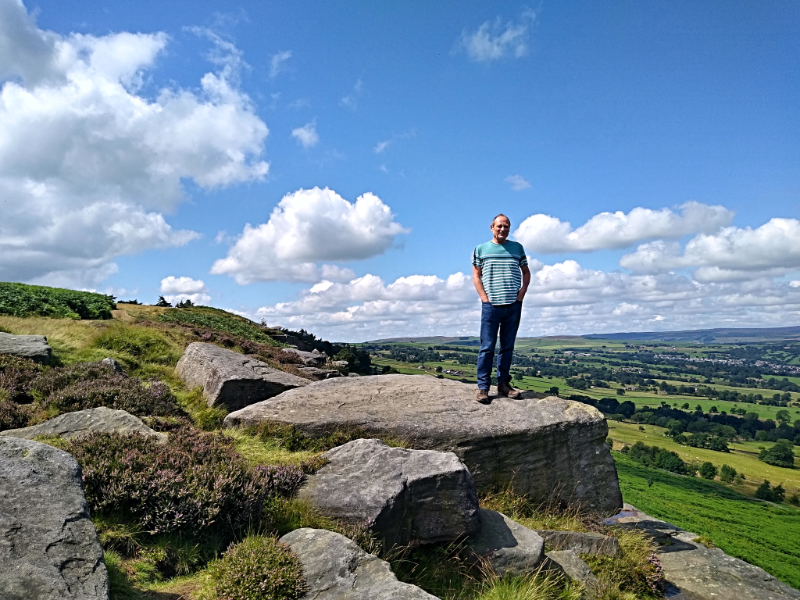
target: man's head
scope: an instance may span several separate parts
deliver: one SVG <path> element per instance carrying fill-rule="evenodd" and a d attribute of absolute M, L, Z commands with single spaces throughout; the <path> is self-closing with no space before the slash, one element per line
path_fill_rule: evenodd
<path fill-rule="evenodd" d="M 493 234 L 493 241 L 502 244 L 506 242 L 510 231 L 510 221 L 508 217 L 501 213 L 496 216 L 493 220 L 490 227 Z"/>

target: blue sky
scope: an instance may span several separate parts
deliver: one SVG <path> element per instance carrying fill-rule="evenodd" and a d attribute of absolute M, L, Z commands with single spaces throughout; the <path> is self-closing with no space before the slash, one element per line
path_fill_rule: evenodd
<path fill-rule="evenodd" d="M 488 224 L 498 211 L 510 215 L 514 237 L 524 244 L 535 269 L 520 334 L 537 335 L 800 324 L 800 6 L 795 2 L 544 2 L 535 5 L 510 2 L 296 2 L 274 3 L 162 2 L 0 2 L 0 279 L 93 289 L 150 303 L 161 294 L 231 309 L 268 324 L 307 329 L 332 340 L 357 341 L 399 335 L 476 334 L 479 302 L 469 279 L 471 249 L 490 237 Z"/>

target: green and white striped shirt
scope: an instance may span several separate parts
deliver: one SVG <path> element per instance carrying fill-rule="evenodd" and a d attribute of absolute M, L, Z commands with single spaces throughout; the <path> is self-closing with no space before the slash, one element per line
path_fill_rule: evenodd
<path fill-rule="evenodd" d="M 528 262 L 522 245 L 518 242 L 510 241 L 500 244 L 490 241 L 479 245 L 474 249 L 472 265 L 481 269 L 481 280 L 485 291 L 492 305 L 499 305 L 510 304 L 516 301 L 518 293 L 522 285 L 521 267 L 527 266 Z"/>

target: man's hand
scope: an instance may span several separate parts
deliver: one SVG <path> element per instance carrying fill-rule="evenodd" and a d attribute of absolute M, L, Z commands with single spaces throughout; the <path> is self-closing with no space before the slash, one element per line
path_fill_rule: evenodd
<path fill-rule="evenodd" d="M 521 288 L 518 293 L 517 297 L 517 301 L 522 301 L 527 291 L 530 282 L 531 276 L 530 270 L 527 265 L 521 267 L 521 271 L 523 276 L 523 283 Z"/>
<path fill-rule="evenodd" d="M 482 273 L 480 268 L 473 265 L 473 283 L 480 298 L 482 303 L 488 303 L 489 301 L 488 295 L 486 294 L 481 278 Z"/>

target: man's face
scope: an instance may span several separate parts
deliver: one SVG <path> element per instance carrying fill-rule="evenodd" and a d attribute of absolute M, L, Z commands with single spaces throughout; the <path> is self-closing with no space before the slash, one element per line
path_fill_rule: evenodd
<path fill-rule="evenodd" d="M 510 221 L 504 217 L 499 217 L 492 223 L 491 228 L 495 240 L 502 243 L 506 241 L 510 231 Z"/>

